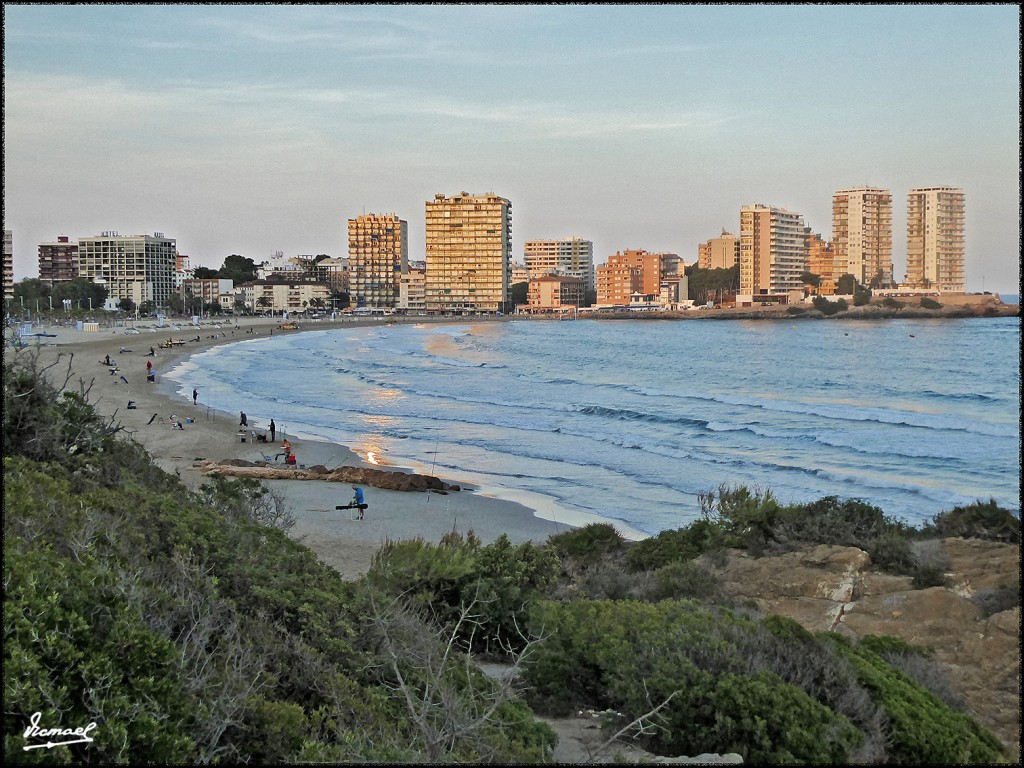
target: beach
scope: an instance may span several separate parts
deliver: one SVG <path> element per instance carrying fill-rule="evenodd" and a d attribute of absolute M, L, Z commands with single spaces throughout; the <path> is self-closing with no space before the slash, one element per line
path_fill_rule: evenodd
<path fill-rule="evenodd" d="M 180 331 L 169 328 L 126 335 L 122 326 L 90 332 L 67 328 L 43 328 L 47 334 L 18 354 L 38 351 L 42 366 L 51 366 L 51 380 L 59 387 L 70 370 L 69 389 L 85 386 L 91 404 L 145 448 L 161 468 L 180 477 L 186 487 L 196 490 L 207 480 L 200 471 L 206 462 L 233 459 L 258 462 L 282 452 L 281 441 L 287 437 L 300 466 L 370 466 L 345 445 L 304 439 L 277 431 L 276 444 L 252 441 L 252 428 L 262 434 L 268 425 L 250 420 L 245 442 L 240 441 L 239 414 L 221 412 L 205 404 L 202 390 L 197 393 L 196 404 L 175 394 L 179 384 L 162 381 L 162 375 L 192 355 L 215 345 L 274 335 L 366 323 L 380 324 L 381 320 L 301 322 L 298 331 L 281 331 L 279 319 L 239 318 L 237 327 L 226 321 L 195 326 L 179 324 Z M 447 492 L 406 492 L 363 486 L 368 506 L 363 520 L 353 519 L 352 511 L 335 509 L 353 499 L 352 487 L 343 483 L 308 480 L 266 480 L 264 485 L 282 496 L 296 521 L 290 535 L 347 578 L 357 578 L 368 570 L 374 554 L 386 541 L 421 538 L 434 544 L 449 531 L 472 532 L 487 544 L 505 533 L 513 543 L 547 540 L 550 535 L 567 530 L 566 524 L 543 519 L 522 504 L 487 495 L 455 478 L 441 478 L 458 484 L 463 490 Z M 170 338 L 186 342 L 165 350 L 158 346 Z M 155 383 L 147 382 L 147 361 L 154 363 Z M 174 415 L 181 429 L 171 424 Z M 115 366 L 104 363 L 107 355 Z"/>

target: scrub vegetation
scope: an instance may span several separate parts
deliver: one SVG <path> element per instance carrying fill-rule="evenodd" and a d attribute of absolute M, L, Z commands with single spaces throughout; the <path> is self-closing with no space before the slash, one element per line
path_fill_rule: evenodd
<path fill-rule="evenodd" d="M 789 551 L 814 542 L 861 546 L 890 571 L 914 574 L 922 568 L 920 542 L 946 534 L 1019 541 L 1019 522 L 992 502 L 943 513 L 925 530 L 912 529 L 857 501 L 829 498 L 796 507 L 780 506 L 768 492 L 725 488 L 702 496 L 702 519 L 636 544 L 624 541 L 611 526 L 595 525 L 563 533 L 542 544 L 483 543 L 471 533 L 453 532 L 436 544 L 420 540 L 385 542 L 364 579 L 347 581 L 286 534 L 293 521 L 284 501 L 253 482 L 217 478 L 192 493 L 88 404 L 88 389 L 28 352 L 5 356 L 3 367 L 4 545 L 4 757 L 10 763 L 459 762 L 539 763 L 549 761 L 556 735 L 540 718 L 590 708 L 604 711 L 607 734 L 633 737 L 639 746 L 661 755 L 737 752 L 749 763 L 994 763 L 1009 759 L 997 739 L 966 715 L 924 650 L 884 637 L 850 643 L 728 600 L 705 560 L 736 546 L 754 554 Z M 96 722 L 92 742 L 25 751 L 28 718 L 39 711 L 41 727 L 75 728 Z M 516 673 L 494 678 L 482 673 L 477 661 L 499 661 Z M 992 609 L 1013 604 L 1013 585 L 989 597 Z"/>

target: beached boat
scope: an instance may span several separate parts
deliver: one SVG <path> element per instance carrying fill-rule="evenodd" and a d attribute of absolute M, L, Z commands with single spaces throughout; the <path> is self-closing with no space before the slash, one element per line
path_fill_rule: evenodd
<path fill-rule="evenodd" d="M 281 330 L 298 330 L 299 327 L 297 323 L 286 323 L 281 326 Z"/>

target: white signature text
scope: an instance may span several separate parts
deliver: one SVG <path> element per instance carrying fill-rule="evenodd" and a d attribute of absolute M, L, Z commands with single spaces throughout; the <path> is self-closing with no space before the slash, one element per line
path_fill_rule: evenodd
<path fill-rule="evenodd" d="M 52 739 L 44 743 L 27 745 L 22 748 L 26 751 L 37 748 L 51 748 L 57 746 L 81 743 L 90 743 L 94 740 L 87 734 L 98 727 L 96 723 L 92 722 L 85 726 L 72 729 L 50 728 L 40 728 L 41 712 L 35 712 L 30 719 L 30 725 L 25 731 L 23 736 L 27 739 L 41 738 Z M 54 738 L 68 740 L 53 741 Z"/>

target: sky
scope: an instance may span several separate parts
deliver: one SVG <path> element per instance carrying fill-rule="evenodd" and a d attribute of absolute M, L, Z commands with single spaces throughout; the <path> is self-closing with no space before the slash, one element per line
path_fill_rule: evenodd
<path fill-rule="evenodd" d="M 966 290 L 1020 293 L 1020 9 L 1015 5 L 101 5 L 3 5 L 4 229 L 13 230 L 16 280 L 37 276 L 37 244 L 104 233 L 165 233 L 195 265 L 216 268 L 233 252 L 262 262 L 275 253 L 347 256 L 347 220 L 363 213 L 395 213 L 409 222 L 410 259 L 423 260 L 425 203 L 436 195 L 496 193 L 512 201 L 513 257 L 521 262 L 524 241 L 577 235 L 594 242 L 595 264 L 626 248 L 675 253 L 692 263 L 700 242 L 738 229 L 740 206 L 758 202 L 799 212 L 814 231 L 831 238 L 831 200 L 835 190 L 868 184 L 893 191 L 894 275 L 905 276 L 907 191 L 916 186 L 952 185 L 966 190 Z"/>

